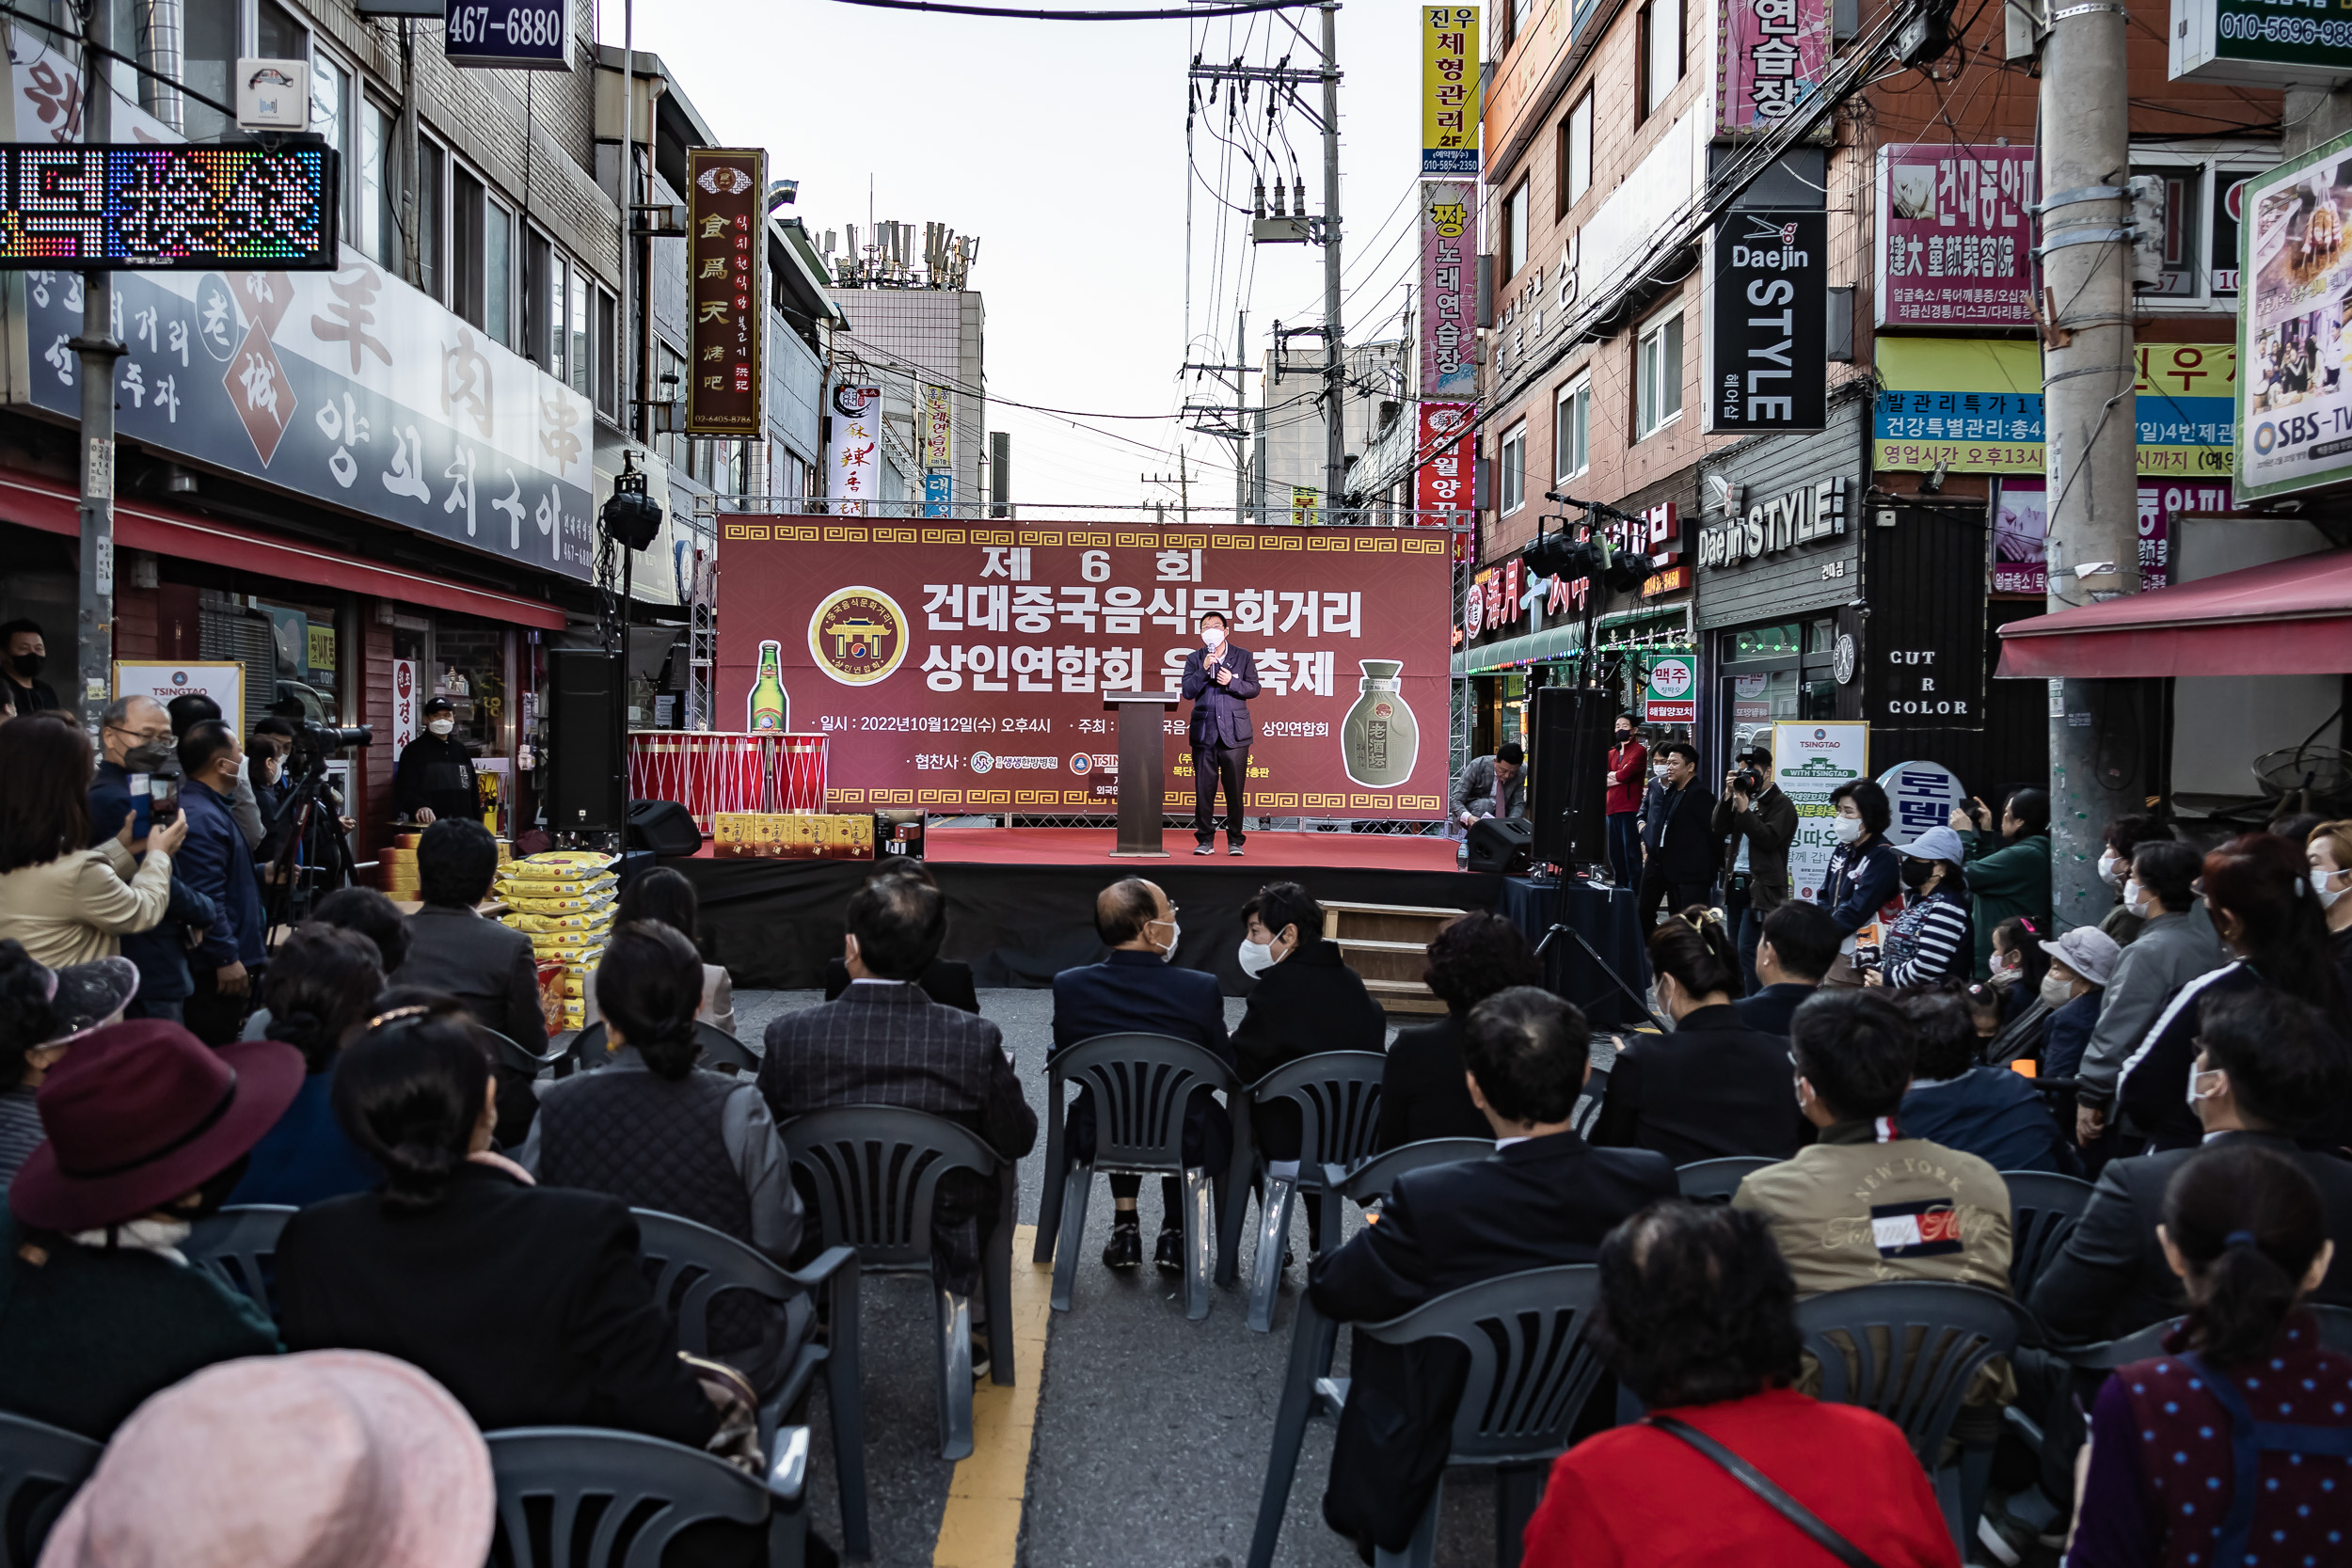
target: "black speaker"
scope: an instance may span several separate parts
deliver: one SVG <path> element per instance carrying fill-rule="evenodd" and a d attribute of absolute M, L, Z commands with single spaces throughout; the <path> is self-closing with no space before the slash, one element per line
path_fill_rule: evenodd
<path fill-rule="evenodd" d="M 1533 860 L 1566 866 L 1606 862 L 1606 758 L 1615 709 L 1608 693 L 1598 689 L 1546 686 L 1533 692 L 1532 736 L 1533 798 L 1529 815 L 1534 827 Z"/>
<path fill-rule="evenodd" d="M 1529 869 L 1534 829 L 1530 819 L 1485 817 L 1472 824 L 1468 834 L 1467 869 L 1473 871 L 1517 874 Z"/>
<path fill-rule="evenodd" d="M 647 849 L 661 857 L 691 856 L 702 847 L 702 835 L 687 808 L 676 802 L 664 800 L 633 800 L 628 802 L 628 837 L 631 847 Z"/>
<path fill-rule="evenodd" d="M 548 753 L 540 769 L 547 827 L 551 832 L 622 832 L 628 826 L 622 711 L 624 682 L 622 656 L 595 649 L 549 649 L 545 700 L 548 731 Z"/>

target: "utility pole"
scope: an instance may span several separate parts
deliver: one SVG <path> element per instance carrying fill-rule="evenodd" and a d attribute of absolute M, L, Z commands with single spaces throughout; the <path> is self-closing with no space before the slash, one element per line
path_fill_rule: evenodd
<path fill-rule="evenodd" d="M 102 269 L 82 272 L 85 311 L 82 332 L 69 346 L 78 352 L 82 380 L 77 638 L 80 709 L 86 728 L 97 738 L 103 708 L 110 700 L 115 585 L 114 484 L 116 445 L 113 365 L 127 350 L 114 336 L 112 274 Z M 112 48 L 113 8 L 102 0 L 85 0 L 83 40 L 83 135 L 86 146 L 103 145 L 110 136 L 112 94 L 104 51 Z"/>
<path fill-rule="evenodd" d="M 1140 481 L 1147 484 L 1176 486 L 1179 496 L 1180 516 L 1183 524 L 1189 526 L 1188 471 L 1185 451 L 1179 447 L 1179 475 L 1173 476 L 1139 475 Z M 1160 523 L 1165 526 L 1165 502 L 1154 503 Z"/>
<path fill-rule="evenodd" d="M 2048 515 L 2047 604 L 2052 611 L 2138 592 L 2136 366 L 2133 311 L 2125 13 L 2120 3 L 2057 6 L 2042 71 L 2043 324 Z M 2102 754 L 2113 687 L 2102 681 L 2052 680 L 2049 710 L 2053 910 L 2060 931 L 2098 919 L 2111 902 L 2095 871 L 2105 826 L 2116 814 L 2141 809 L 2145 788 L 2137 755 Z"/>
<path fill-rule="evenodd" d="M 1248 502 L 1248 465 L 1247 459 L 1248 436 L 1237 423 L 1233 439 L 1235 481 L 1235 502 L 1234 520 L 1237 525 L 1249 520 Z M 1236 366 L 1235 383 L 1241 406 L 1246 410 L 1248 403 L 1246 310 L 1237 310 L 1234 362 Z"/>
<path fill-rule="evenodd" d="M 1342 310 L 1342 259 L 1338 110 L 1339 71 L 1336 63 L 1336 17 L 1340 0 L 1321 0 L 1323 123 L 1325 164 L 1325 214 L 1324 218 L 1326 370 L 1325 397 L 1327 426 L 1326 484 L 1323 499 L 1325 521 L 1333 521 L 1332 508 L 1343 499 L 1345 479 L 1343 410 L 1344 359 Z"/>
<path fill-rule="evenodd" d="M 400 147 L 398 164 L 403 183 L 399 205 L 402 226 L 402 271 L 405 281 L 423 290 L 420 193 L 420 125 L 416 71 L 414 17 L 401 18 L 400 48 L 403 90 L 399 127 Z"/>

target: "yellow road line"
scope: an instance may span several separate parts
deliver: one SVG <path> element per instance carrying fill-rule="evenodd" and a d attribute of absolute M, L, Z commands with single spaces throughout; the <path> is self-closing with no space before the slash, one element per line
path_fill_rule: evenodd
<path fill-rule="evenodd" d="M 1051 1265 L 1026 1262 L 1035 1244 L 1035 1226 L 1021 1226 L 1014 1234 L 1010 1295 L 1017 1385 L 1008 1387 L 984 1377 L 974 1392 L 974 1454 L 956 1465 L 931 1561 L 934 1568 L 1012 1568 L 1017 1551 L 1051 1310 Z"/>

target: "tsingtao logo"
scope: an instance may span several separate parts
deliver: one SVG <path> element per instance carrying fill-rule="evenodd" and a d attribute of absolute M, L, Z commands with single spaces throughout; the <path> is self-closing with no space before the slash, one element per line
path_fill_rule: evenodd
<path fill-rule="evenodd" d="M 835 682 L 855 687 L 870 686 L 884 679 L 898 669 L 906 653 L 907 617 L 898 604 L 887 594 L 866 585 L 838 589 L 821 601 L 808 622 L 808 642 L 815 664 Z"/>

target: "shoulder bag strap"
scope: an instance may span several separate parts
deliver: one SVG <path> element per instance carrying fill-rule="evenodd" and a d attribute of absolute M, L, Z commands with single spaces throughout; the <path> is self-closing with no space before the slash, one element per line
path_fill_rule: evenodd
<path fill-rule="evenodd" d="M 1881 1568 L 1881 1565 L 1731 1449 L 1705 1433 L 1669 1415 L 1654 1414 L 1645 1418 L 1646 1423 L 1679 1439 L 1714 1463 L 1849 1568 Z"/>

